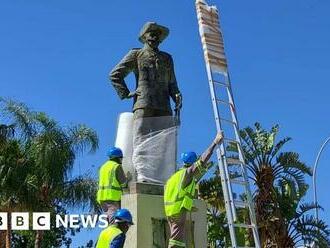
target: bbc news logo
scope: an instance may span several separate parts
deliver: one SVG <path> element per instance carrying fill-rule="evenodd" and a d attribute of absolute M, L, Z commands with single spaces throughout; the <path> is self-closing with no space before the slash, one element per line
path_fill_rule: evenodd
<path fill-rule="evenodd" d="M 107 215 L 84 215 L 72 214 L 70 215 L 56 215 L 55 222 L 55 228 L 63 227 L 68 228 L 96 228 L 94 227 L 104 228 L 108 226 L 108 219 Z M 0 230 L 7 230 L 9 224 L 10 224 L 12 230 L 29 230 L 31 226 L 30 225 L 30 213 L 26 212 L 14 212 L 12 213 L 0 212 Z M 33 212 L 32 215 L 32 230 L 50 230 L 50 212 Z M 11 223 L 8 224 L 9 219 Z M 10 218 L 8 218 L 9 216 L 10 213 Z"/>

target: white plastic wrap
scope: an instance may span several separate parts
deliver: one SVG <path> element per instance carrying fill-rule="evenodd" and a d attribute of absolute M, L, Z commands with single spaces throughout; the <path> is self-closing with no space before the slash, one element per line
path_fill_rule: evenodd
<path fill-rule="evenodd" d="M 170 116 L 163 117 L 157 117 L 141 118 L 134 120 L 133 137 L 133 141 L 134 147 L 132 159 L 137 175 L 137 181 L 153 183 L 164 184 L 169 177 L 175 172 L 176 164 L 177 136 L 178 128 L 175 124 L 174 118 Z"/>
<path fill-rule="evenodd" d="M 132 161 L 133 147 L 133 113 L 129 112 L 124 112 L 119 115 L 117 127 L 117 133 L 116 137 L 115 146 L 119 148 L 123 151 L 124 158 L 123 159 L 123 163 L 122 163 L 125 174 L 128 170 L 132 175 L 134 179 L 135 177 L 135 172 Z"/>

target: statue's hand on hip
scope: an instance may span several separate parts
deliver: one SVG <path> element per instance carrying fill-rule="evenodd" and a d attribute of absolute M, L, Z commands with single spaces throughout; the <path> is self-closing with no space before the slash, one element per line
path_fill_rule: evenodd
<path fill-rule="evenodd" d="M 136 96 L 140 96 L 140 92 L 136 91 L 132 91 L 134 92 L 131 92 L 128 94 L 126 98 L 129 98 L 127 99 L 132 98 Z"/>
<path fill-rule="evenodd" d="M 175 104 L 176 102 L 175 109 L 178 110 L 182 108 L 182 95 L 180 94 L 176 94 L 175 97 L 176 99 Z"/>
<path fill-rule="evenodd" d="M 133 177 L 131 173 L 130 173 L 128 170 L 126 174 L 127 182 L 128 182 L 132 181 Z"/>

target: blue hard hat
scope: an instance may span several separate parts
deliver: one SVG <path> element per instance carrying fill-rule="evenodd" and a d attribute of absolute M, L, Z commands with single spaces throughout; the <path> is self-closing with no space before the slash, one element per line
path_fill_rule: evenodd
<path fill-rule="evenodd" d="M 132 216 L 129 210 L 124 208 L 120 209 L 119 209 L 115 212 L 114 216 L 115 222 L 125 222 L 129 224 L 133 225 Z"/>
<path fill-rule="evenodd" d="M 197 156 L 195 152 L 185 152 L 181 154 L 181 159 L 184 163 L 185 164 L 194 164 L 192 163 L 196 162 L 197 158 Z"/>
<path fill-rule="evenodd" d="M 109 149 L 107 153 L 107 155 L 110 159 L 113 158 L 122 158 L 123 156 L 122 150 L 121 149 L 116 147 L 113 147 Z"/>

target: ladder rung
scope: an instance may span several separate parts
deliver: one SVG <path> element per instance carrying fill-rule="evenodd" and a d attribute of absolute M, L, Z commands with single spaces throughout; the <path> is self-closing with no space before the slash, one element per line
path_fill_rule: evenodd
<path fill-rule="evenodd" d="M 247 228 L 253 229 L 251 228 L 255 228 L 255 225 L 248 224 L 238 223 L 234 223 L 233 226 L 238 227 L 245 228 L 249 229 Z"/>
<path fill-rule="evenodd" d="M 227 138 L 224 138 L 224 141 L 229 141 L 227 142 L 235 143 L 239 144 L 240 143 L 236 140 Z"/>
<path fill-rule="evenodd" d="M 232 165 L 244 164 L 241 160 L 233 158 L 227 158 L 226 160 L 227 164 Z"/>
<path fill-rule="evenodd" d="M 233 105 L 229 102 L 216 98 L 215 98 L 217 102 L 224 104 L 231 105 L 229 106 Z"/>
<path fill-rule="evenodd" d="M 223 121 L 233 124 L 233 125 L 237 125 L 237 123 L 231 120 L 226 119 L 224 118 L 220 118 L 221 121 Z"/>
<path fill-rule="evenodd" d="M 234 179 L 230 179 L 230 182 L 235 184 L 246 185 L 248 184 L 248 182 L 240 180 Z"/>
<path fill-rule="evenodd" d="M 214 83 L 221 86 L 225 87 L 229 87 L 229 84 L 224 83 L 216 80 L 213 80 Z"/>
<path fill-rule="evenodd" d="M 249 207 L 249 204 L 248 203 L 244 201 L 240 201 L 234 200 L 234 205 L 237 207 L 241 208 L 245 208 Z"/>

